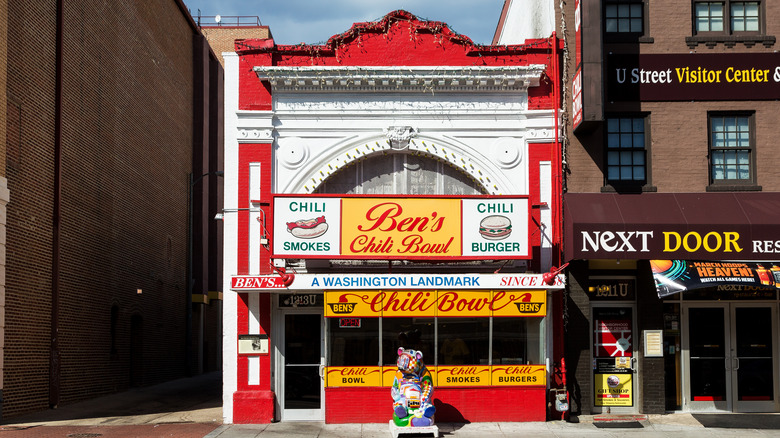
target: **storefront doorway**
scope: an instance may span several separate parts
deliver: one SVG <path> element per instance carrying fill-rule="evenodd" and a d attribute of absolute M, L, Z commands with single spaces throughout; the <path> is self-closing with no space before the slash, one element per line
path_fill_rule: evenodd
<path fill-rule="evenodd" d="M 593 351 L 594 413 L 631 414 L 638 413 L 636 400 L 641 400 L 636 382 L 638 373 L 638 362 L 635 356 L 636 334 L 635 321 L 635 306 L 631 304 L 599 304 L 592 307 L 593 323 Z"/>
<path fill-rule="evenodd" d="M 741 303 L 693 303 L 682 305 L 685 329 L 682 341 L 684 376 L 684 409 L 694 412 L 721 411 L 746 412 L 774 412 L 778 410 L 777 396 L 778 392 L 776 349 L 777 318 L 775 304 Z"/>
<path fill-rule="evenodd" d="M 324 333 L 322 313 L 310 308 L 304 310 L 284 309 L 280 311 L 281 338 L 279 348 L 278 369 L 280 374 L 277 381 L 280 386 L 277 391 L 277 396 L 280 396 L 281 421 L 324 421 L 324 399 L 323 368 L 325 363 L 324 352 Z"/>

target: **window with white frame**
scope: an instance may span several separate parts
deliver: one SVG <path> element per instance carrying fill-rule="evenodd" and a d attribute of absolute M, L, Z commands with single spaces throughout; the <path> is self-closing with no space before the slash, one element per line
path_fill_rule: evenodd
<path fill-rule="evenodd" d="M 696 34 L 711 35 L 720 34 L 728 35 L 733 34 L 747 34 L 752 33 L 756 34 L 761 32 L 761 21 L 762 1 L 737 1 L 725 0 L 723 1 L 693 1 L 694 29 Z"/>
<path fill-rule="evenodd" d="M 754 160 L 754 127 L 752 114 L 742 113 L 733 114 L 711 113 L 709 117 L 710 144 L 709 153 L 711 185 L 742 185 L 755 183 Z"/>

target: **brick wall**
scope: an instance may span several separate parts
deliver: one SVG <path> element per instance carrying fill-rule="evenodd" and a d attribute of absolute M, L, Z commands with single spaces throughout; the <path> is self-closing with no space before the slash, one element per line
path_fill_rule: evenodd
<path fill-rule="evenodd" d="M 184 375 L 184 359 L 188 181 L 192 162 L 193 126 L 193 29 L 177 2 L 115 2 L 64 2 L 61 224 L 59 339 L 60 354 L 59 405 L 140 385 L 147 385 Z M 2 411 L 4 418 L 49 407 L 49 359 L 51 324 L 54 159 L 55 1 L 34 0 L 9 3 L 8 100 L 19 108 L 21 124 L 18 157 L 6 165 L 12 202 L 9 206 L 4 387 Z M 118 310 L 112 331 L 112 306 Z"/>
<path fill-rule="evenodd" d="M 780 101 L 670 102 L 616 103 L 607 101 L 604 105 L 606 115 L 630 112 L 646 112 L 650 114 L 651 142 L 648 159 L 651 166 L 649 171 L 650 183 L 659 192 L 705 192 L 709 182 L 707 111 L 755 111 L 756 133 L 756 167 L 757 183 L 765 193 L 780 191 L 780 169 L 773 164 L 775 122 L 780 108 Z M 649 5 L 649 36 L 653 39 L 652 43 L 630 44 L 606 44 L 603 53 L 632 53 L 649 54 L 772 53 L 778 49 L 778 43 L 770 47 L 759 44 L 749 47 L 740 43 L 730 48 L 721 43 L 710 48 L 701 43 L 693 50 L 687 46 L 685 38 L 692 35 L 692 4 L 669 0 L 653 0 Z M 567 176 L 567 186 L 570 192 L 600 192 L 604 184 L 604 134 L 600 128 L 574 135 L 569 125 L 568 133 L 571 144 L 568 150 L 568 161 L 571 171 Z M 569 78 L 563 82 L 571 89 L 571 76 L 575 71 L 574 58 L 574 2 L 567 2 L 565 9 L 568 24 L 566 36 L 570 47 Z M 766 35 L 780 36 L 780 2 L 766 2 Z M 564 103 L 571 112 L 571 96 Z"/>
<path fill-rule="evenodd" d="M 587 261 L 572 261 L 569 266 L 567 279 L 566 312 L 564 324 L 566 345 L 565 350 L 567 370 L 567 386 L 570 396 L 570 412 L 574 415 L 590 415 L 593 404 L 592 362 L 591 357 L 592 331 L 590 305 L 589 299 L 586 293 L 588 285 L 588 268 Z"/>
<path fill-rule="evenodd" d="M 637 292 L 637 333 L 633 336 L 636 339 L 634 353 L 639 359 L 639 371 L 638 375 L 640 380 L 637 384 L 641 391 L 640 409 L 643 414 L 662 414 L 666 412 L 665 399 L 665 384 L 664 357 L 644 357 L 644 330 L 663 330 L 663 302 L 658 298 L 648 260 L 642 260 L 637 262 Z"/>
<path fill-rule="evenodd" d="M 0 242 L 0 358 L 4 356 L 5 315 L 6 239 L 7 207 L 8 195 L 5 167 L 7 145 L 0 141 L 0 194 Z M 6 89 L 7 79 L 7 52 L 8 8 L 7 0 L 0 0 L 0 90 Z M 8 137 L 7 129 L 8 117 L 8 104 L 7 93 L 0 93 L 0 139 Z M 3 364 L 0 360 L 0 399 L 2 399 L 3 381 Z M 18 133 L 18 122 L 17 129 L 13 132 Z"/>
<path fill-rule="evenodd" d="M 43 1 L 26 2 L 10 2 L 8 12 L 8 31 L 7 94 L 9 102 L 18 108 L 20 126 L 17 159 L 9 162 L 6 167 L 9 188 L 15 201 L 8 208 L 8 223 L 6 288 L 3 415 L 48 407 L 48 370 L 49 362 L 52 240 L 53 156 L 55 3 Z"/>
<path fill-rule="evenodd" d="M 224 60 L 222 56 L 223 52 L 235 52 L 234 41 L 238 39 L 263 39 L 272 37 L 268 26 L 262 26 L 260 27 L 202 27 L 201 30 L 206 39 L 219 60 L 224 69 Z"/>

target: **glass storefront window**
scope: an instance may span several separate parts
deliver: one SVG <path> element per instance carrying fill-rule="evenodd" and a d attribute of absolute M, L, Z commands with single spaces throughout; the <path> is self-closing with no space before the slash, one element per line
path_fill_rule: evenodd
<path fill-rule="evenodd" d="M 360 318 L 360 328 L 353 327 L 357 318 L 348 318 L 348 328 L 339 321 L 344 318 L 327 318 L 329 335 L 328 348 L 328 366 L 360 366 L 395 365 L 398 347 L 421 351 L 427 365 L 517 365 L 540 364 L 544 362 L 544 318 L 495 318 L 483 317 L 461 318 L 410 318 L 406 317 Z M 382 355 L 380 360 L 380 341 Z"/>
<path fill-rule="evenodd" d="M 341 318 L 327 318 L 329 327 L 330 338 L 328 343 L 329 349 L 329 366 L 379 366 L 379 339 L 378 334 L 379 318 L 349 318 L 350 322 L 349 327 L 341 327 Z M 354 327 L 351 320 L 360 320 L 360 327 Z"/>
<path fill-rule="evenodd" d="M 382 343 L 383 361 L 385 365 L 394 365 L 398 356 L 397 351 L 399 347 L 418 350 L 423 353 L 425 364 L 434 365 L 435 341 L 434 318 L 413 318 L 402 317 L 398 318 L 382 318 Z"/>
<path fill-rule="evenodd" d="M 543 363 L 542 354 L 542 318 L 493 318 L 493 365 L 500 365 L 537 364 Z"/>
<path fill-rule="evenodd" d="M 489 318 L 438 318 L 438 349 L 438 365 L 488 365 L 489 359 L 488 355 L 489 347 Z"/>

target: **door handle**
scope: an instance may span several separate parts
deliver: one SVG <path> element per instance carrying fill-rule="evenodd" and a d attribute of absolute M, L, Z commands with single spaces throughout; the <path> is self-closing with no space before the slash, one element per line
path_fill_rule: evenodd
<path fill-rule="evenodd" d="M 739 370 L 740 364 L 740 362 L 739 357 L 735 357 L 733 358 L 736 362 L 735 361 L 736 366 L 733 368 L 735 372 L 736 371 Z"/>
<path fill-rule="evenodd" d="M 637 362 L 637 358 L 633 357 L 631 359 L 631 369 L 633 373 L 635 373 L 637 372 L 636 367 Z"/>
<path fill-rule="evenodd" d="M 319 365 L 318 373 L 320 378 L 323 379 L 324 377 L 324 368 L 325 366 L 321 364 L 322 365 Z"/>

